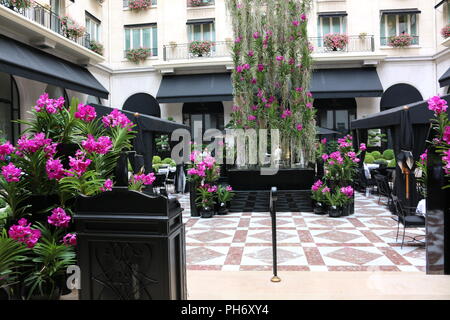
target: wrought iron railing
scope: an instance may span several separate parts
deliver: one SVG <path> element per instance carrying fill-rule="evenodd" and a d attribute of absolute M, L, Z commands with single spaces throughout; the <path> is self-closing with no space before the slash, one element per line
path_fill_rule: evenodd
<path fill-rule="evenodd" d="M 392 37 L 380 37 L 380 45 L 383 46 L 390 46 L 390 38 Z M 411 36 L 412 40 L 410 45 L 419 45 L 419 36 Z"/>
<path fill-rule="evenodd" d="M 0 4 L 27 18 L 28 19 L 37 23 L 52 31 L 57 33 L 89 49 L 90 49 L 91 45 L 90 37 L 89 33 L 85 33 L 81 36 L 77 38 L 71 37 L 66 33 L 61 21 L 61 17 L 57 14 L 49 9 L 35 2 L 32 3 L 30 7 L 26 8 L 18 8 L 10 4 L 10 0 L 0 0 Z"/>
<path fill-rule="evenodd" d="M 199 7 L 210 6 L 215 4 L 215 0 L 187 0 L 187 7 Z"/>
<path fill-rule="evenodd" d="M 314 48 L 314 53 L 325 53 L 329 52 L 333 53 L 340 52 L 371 52 L 375 51 L 375 43 L 373 35 L 360 35 L 358 36 L 348 36 L 348 43 L 340 48 L 335 48 L 328 46 L 324 43 L 324 37 L 318 37 L 310 38 L 310 41 Z"/>
<path fill-rule="evenodd" d="M 165 45 L 163 48 L 163 57 L 164 61 L 174 60 L 191 59 L 202 59 L 214 57 L 227 57 L 231 55 L 232 42 L 222 41 L 217 41 L 213 43 L 210 51 L 202 54 L 201 55 L 195 54 L 190 51 L 190 43 L 176 44 Z"/>

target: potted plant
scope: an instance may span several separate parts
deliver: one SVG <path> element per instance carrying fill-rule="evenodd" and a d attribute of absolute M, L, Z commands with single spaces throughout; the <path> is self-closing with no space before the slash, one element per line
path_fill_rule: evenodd
<path fill-rule="evenodd" d="M 311 189 L 312 194 L 311 198 L 312 198 L 313 209 L 315 214 L 322 215 L 326 214 L 327 212 L 326 198 L 325 194 L 329 188 L 319 179 L 313 185 Z"/>
<path fill-rule="evenodd" d="M 361 40 L 365 40 L 367 36 L 367 33 L 365 32 L 361 32 L 359 35 L 359 39 Z"/>
<path fill-rule="evenodd" d="M 441 29 L 441 34 L 444 39 L 446 39 L 450 37 L 450 24 L 447 25 Z"/>
<path fill-rule="evenodd" d="M 148 174 L 144 174 L 142 168 L 141 171 L 137 174 L 135 174 L 130 178 L 129 183 L 129 190 L 133 190 L 142 192 L 143 187 L 145 186 L 152 185 L 153 183 L 156 179 L 155 174 L 152 172 Z"/>
<path fill-rule="evenodd" d="M 349 40 L 349 39 L 348 35 L 344 34 L 332 33 L 334 34 L 328 34 L 324 36 L 324 44 L 327 49 L 333 51 L 340 51 L 345 49 L 348 44 Z"/>
<path fill-rule="evenodd" d="M 217 211 L 218 215 L 224 215 L 228 213 L 228 208 L 230 200 L 234 197 L 234 192 L 232 191 L 232 187 L 228 185 L 225 186 L 221 184 L 216 192 L 217 198 L 217 202 L 218 206 Z"/>
<path fill-rule="evenodd" d="M 208 184 L 204 184 L 197 188 L 198 196 L 196 199 L 197 204 L 200 208 L 200 216 L 203 218 L 211 218 L 214 214 L 214 205 L 215 203 L 214 198 L 214 194 L 217 190 L 217 186 L 213 186 Z"/>
<path fill-rule="evenodd" d="M 330 217 L 339 217 L 343 216 L 344 212 L 344 207 L 347 202 L 346 196 L 343 194 L 339 188 L 332 190 L 328 188 L 324 188 L 323 193 L 325 194 L 326 202 L 328 206 L 328 213 Z"/>
<path fill-rule="evenodd" d="M 215 46 L 214 42 L 212 42 L 207 40 L 205 41 L 192 41 L 189 45 L 189 52 L 193 55 L 199 57 L 210 54 L 212 46 Z"/>
<path fill-rule="evenodd" d="M 393 36 L 389 37 L 389 46 L 390 46 L 394 48 L 402 48 L 407 47 L 411 45 L 413 41 L 413 37 L 408 34 L 405 33 L 397 36 Z"/>
<path fill-rule="evenodd" d="M 94 40 L 91 40 L 90 43 L 90 49 L 94 52 L 100 55 L 103 55 L 104 53 L 104 48 L 103 44 L 100 43 Z"/>
<path fill-rule="evenodd" d="M 151 49 L 147 48 L 138 48 L 136 49 L 131 49 L 127 51 L 126 56 L 127 60 L 136 64 L 140 64 L 139 63 L 144 61 L 149 57 L 151 56 Z"/>
<path fill-rule="evenodd" d="M 46 93 L 39 97 L 31 113 L 31 120 L 19 122 L 26 124 L 27 128 L 14 147 L 8 140 L 0 145 L 0 197 L 7 207 L 2 211 L 0 228 L 8 233 L 9 238 L 26 246 L 28 261 L 17 260 L 14 267 L 17 271 L 18 284 L 13 291 L 16 297 L 30 299 L 57 299 L 65 286 L 64 276 L 66 265 L 74 263 L 76 235 L 71 232 L 71 208 L 76 197 L 93 195 L 112 189 L 112 178 L 119 156 L 123 150 L 130 149 L 134 131 L 132 122 L 117 109 L 99 119 L 93 107 L 79 103 L 78 99 L 72 99 L 70 106 L 65 103 L 64 98 L 50 99 Z M 60 146 L 70 146 L 65 152 Z"/>
<path fill-rule="evenodd" d="M 352 210 L 354 207 L 353 203 L 354 201 L 354 190 L 351 186 L 341 187 L 340 192 L 345 196 L 343 199 L 343 216 L 348 216 L 354 213 L 354 210 Z"/>

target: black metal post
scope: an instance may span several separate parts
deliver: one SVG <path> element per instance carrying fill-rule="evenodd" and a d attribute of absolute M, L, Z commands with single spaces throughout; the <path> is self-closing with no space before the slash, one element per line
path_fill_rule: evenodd
<path fill-rule="evenodd" d="M 278 277 L 277 272 L 277 251 L 276 218 L 276 209 L 277 193 L 277 189 L 276 187 L 272 187 L 270 194 L 270 210 L 272 225 L 272 236 L 273 258 L 273 276 L 271 279 L 272 282 L 279 282 L 282 280 Z"/>

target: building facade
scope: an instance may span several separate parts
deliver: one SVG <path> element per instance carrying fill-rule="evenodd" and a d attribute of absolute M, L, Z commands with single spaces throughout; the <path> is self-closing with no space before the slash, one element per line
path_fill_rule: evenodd
<path fill-rule="evenodd" d="M 201 121 L 205 130 L 211 127 L 222 129 L 229 120 L 232 107 L 232 91 L 229 76 L 233 68 L 229 49 L 233 39 L 230 18 L 227 14 L 225 0 L 149 0 L 149 7 L 143 10 L 130 9 L 128 0 L 38 0 L 28 9 L 13 8 L 8 0 L 0 0 L 0 34 L 5 40 L 4 45 L 23 44 L 28 48 L 44 52 L 47 58 L 55 56 L 60 63 L 78 67 L 96 78 L 74 83 L 77 77 L 63 72 L 54 79 L 29 74 L 29 66 L 22 66 L 22 70 L 13 69 L 11 57 L 2 57 L 0 48 L 0 129 L 7 138 L 17 137 L 19 129 L 10 125 L 9 120 L 25 116 L 39 95 L 45 91 L 54 96 L 64 95 L 69 99 L 76 96 L 83 102 L 96 103 L 129 110 L 141 110 L 147 106 L 149 114 L 191 125 L 195 121 Z M 450 75 L 450 38 L 444 39 L 440 30 L 450 23 L 450 7 L 448 1 L 434 0 L 315 0 L 308 21 L 309 36 L 314 49 L 313 56 L 315 70 L 311 87 L 318 112 L 318 125 L 343 133 L 347 133 L 351 120 L 389 108 L 426 99 L 434 94 L 447 94 Z M 330 33 L 348 35 L 347 44 L 341 48 L 326 47 L 324 37 Z M 193 41 L 210 41 L 214 45 L 204 54 L 198 54 L 189 47 Z M 72 26 L 84 26 L 84 31 L 71 36 L 60 22 L 66 14 Z M 126 54 L 143 47 L 148 57 L 138 63 L 129 61 Z M 408 46 L 398 47 L 390 46 L 391 36 L 410 35 Z M 99 43 L 103 46 L 102 56 L 96 52 Z M 60 82 L 65 75 L 69 80 Z"/>

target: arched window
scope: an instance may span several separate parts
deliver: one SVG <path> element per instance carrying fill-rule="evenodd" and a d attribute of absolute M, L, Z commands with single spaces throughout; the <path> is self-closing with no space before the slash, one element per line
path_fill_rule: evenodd
<path fill-rule="evenodd" d="M 15 81 L 13 77 L 9 74 L 0 72 L 0 137 L 9 140 L 12 144 L 17 139 L 20 133 L 20 127 L 18 123 L 13 123 L 12 120 L 16 120 L 20 118 L 20 105 L 18 89 Z"/>
<path fill-rule="evenodd" d="M 122 109 L 127 111 L 136 112 L 143 114 L 157 117 L 161 117 L 161 113 L 159 104 L 157 100 L 152 96 L 146 93 L 138 93 L 129 97 L 125 102 Z"/>
<path fill-rule="evenodd" d="M 385 91 L 382 96 L 380 104 L 381 111 L 395 107 L 407 105 L 416 102 L 422 101 L 423 98 L 420 92 L 414 87 L 411 85 L 402 83 L 398 84 L 392 86 Z"/>

